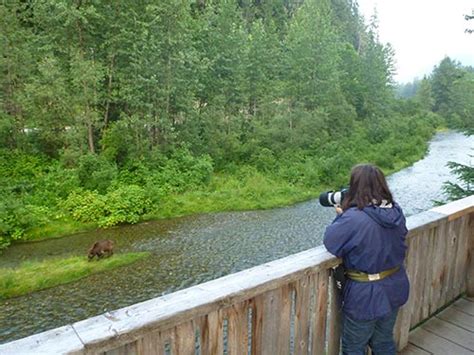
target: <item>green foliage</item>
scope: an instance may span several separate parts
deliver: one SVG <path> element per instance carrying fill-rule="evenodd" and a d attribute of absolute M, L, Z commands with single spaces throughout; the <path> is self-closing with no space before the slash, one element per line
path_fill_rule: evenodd
<path fill-rule="evenodd" d="M 105 214 L 99 218 L 98 223 L 102 228 L 124 223 L 137 223 L 140 217 L 150 210 L 151 204 L 146 192 L 143 188 L 135 185 L 130 185 L 126 186 L 121 186 L 108 192 L 104 199 L 105 203 Z"/>
<path fill-rule="evenodd" d="M 123 223 L 137 223 L 140 217 L 147 212 L 151 206 L 151 202 L 143 188 L 135 185 L 129 185 L 125 186 L 117 186 L 112 189 L 105 195 L 101 195 L 95 191 L 79 190 L 70 194 L 63 204 L 64 208 L 69 211 L 75 220 L 83 222 L 94 222 L 103 227 L 107 227 Z"/>
<path fill-rule="evenodd" d="M 78 164 L 78 168 L 77 172 L 80 184 L 80 186 L 91 191 L 94 190 L 104 193 L 117 175 L 117 168 L 112 164 L 103 158 L 94 154 L 88 154 L 80 157 Z"/>
<path fill-rule="evenodd" d="M 191 188 L 198 188 L 209 183 L 213 170 L 213 166 L 212 159 L 208 156 L 195 157 L 186 149 L 179 149 L 172 153 L 171 158 L 163 158 L 157 162 L 155 167 L 149 176 L 145 177 L 146 184 L 158 186 L 164 191 L 181 192 Z"/>
<path fill-rule="evenodd" d="M 474 166 L 461 164 L 454 162 L 449 162 L 448 166 L 451 170 L 458 178 L 460 181 L 459 183 L 447 182 L 443 185 L 444 190 L 450 201 L 452 201 L 473 195 L 474 195 Z"/>
<path fill-rule="evenodd" d="M 76 190 L 69 194 L 66 200 L 63 202 L 62 207 L 69 211 L 75 220 L 83 222 L 99 222 L 103 218 L 106 213 L 106 198 L 95 191 L 81 190 Z"/>

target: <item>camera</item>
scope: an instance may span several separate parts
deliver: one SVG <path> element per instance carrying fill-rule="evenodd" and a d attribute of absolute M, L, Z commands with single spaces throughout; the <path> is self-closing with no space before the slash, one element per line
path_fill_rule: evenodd
<path fill-rule="evenodd" d="M 322 206 L 326 207 L 330 207 L 338 205 L 341 205 L 343 200 L 347 194 L 349 189 L 345 188 L 338 191 L 329 191 L 321 193 L 319 197 L 319 202 Z"/>

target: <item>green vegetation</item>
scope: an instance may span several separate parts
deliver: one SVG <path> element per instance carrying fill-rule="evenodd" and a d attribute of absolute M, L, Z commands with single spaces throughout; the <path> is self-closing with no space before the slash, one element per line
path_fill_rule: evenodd
<path fill-rule="evenodd" d="M 274 1 L 260 2 L 220 0 L 120 1 L 108 2 L 48 0 L 33 4 L 17 0 L 0 3 L 0 91 L 0 250 L 17 241 L 34 240 L 97 226 L 104 227 L 146 219 L 222 210 L 268 208 L 307 199 L 328 187 L 335 188 L 345 184 L 352 164 L 371 161 L 390 173 L 423 157 L 429 139 L 437 127 L 444 124 L 445 107 L 457 107 L 447 122 L 466 126 L 472 102 L 462 95 L 471 85 L 468 80 L 455 84 L 449 104 L 442 106 L 434 78 L 413 100 L 396 99 L 393 80 L 393 49 L 378 40 L 376 17 L 365 22 L 359 13 L 356 2 L 347 0 L 307 0 L 303 2 Z"/>
<path fill-rule="evenodd" d="M 466 165 L 454 162 L 449 162 L 448 165 L 451 169 L 454 174 L 458 176 L 460 183 L 446 182 L 444 185 L 444 190 L 447 195 L 449 200 L 452 201 L 473 195 L 474 195 L 474 165 Z"/>
<path fill-rule="evenodd" d="M 89 262 L 86 257 L 72 257 L 64 259 L 50 259 L 43 261 L 28 261 L 15 268 L 4 268 L 0 269 L 0 299 L 4 299 L 21 295 L 35 291 L 75 281 L 95 273 L 121 266 L 129 264 L 149 256 L 149 253 L 137 253 L 117 254 L 112 257 L 103 259 L 99 261 L 93 261 Z"/>

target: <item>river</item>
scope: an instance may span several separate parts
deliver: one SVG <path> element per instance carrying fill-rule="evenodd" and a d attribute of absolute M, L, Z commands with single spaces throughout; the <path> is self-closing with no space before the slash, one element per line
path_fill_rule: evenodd
<path fill-rule="evenodd" d="M 0 343 L 6 342 L 83 319 L 111 310 L 123 307 L 238 271 L 319 245 L 326 225 L 334 218 L 334 209 L 321 207 L 315 199 L 288 207 L 259 211 L 215 213 L 163 220 L 77 234 L 58 239 L 14 245 L 0 256 L 0 267 L 14 266 L 24 260 L 38 260 L 51 257 L 65 257 L 71 255 L 84 255 L 91 244 L 98 239 L 113 239 L 116 244 L 116 252 L 143 251 L 151 252 L 151 256 L 134 264 L 91 276 L 79 281 L 0 302 Z M 443 182 L 454 179 L 446 165 L 449 160 L 465 164 L 472 163 L 470 148 L 474 148 L 474 136 L 468 137 L 456 132 L 443 132 L 435 135 L 430 144 L 428 154 L 412 166 L 389 176 L 388 181 L 395 198 L 404 209 L 407 216 L 432 208 L 434 200 L 443 200 L 442 189 Z"/>

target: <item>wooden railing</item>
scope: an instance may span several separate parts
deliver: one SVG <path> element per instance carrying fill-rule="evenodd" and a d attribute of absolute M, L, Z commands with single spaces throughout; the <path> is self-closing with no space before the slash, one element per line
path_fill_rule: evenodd
<path fill-rule="evenodd" d="M 167 295 L 9 343 L 0 345 L 0 354 L 48 353 L 105 354 L 276 354 L 338 354 L 340 345 L 340 317 L 330 270 L 340 262 L 322 246 Z M 474 294 L 473 234 L 474 230 L 474 195 L 408 218 L 409 234 L 407 238 L 408 250 L 406 265 L 411 284 L 410 299 L 400 311 L 396 326 L 396 337 L 400 350 L 407 344 L 409 330 L 463 293 Z"/>

